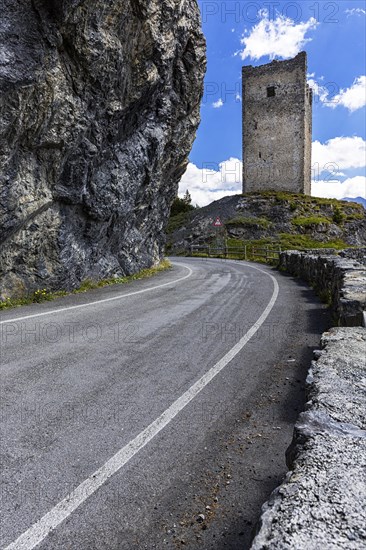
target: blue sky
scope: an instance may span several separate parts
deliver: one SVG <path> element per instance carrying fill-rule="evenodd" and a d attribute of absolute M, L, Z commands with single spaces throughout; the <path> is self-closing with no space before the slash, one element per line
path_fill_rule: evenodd
<path fill-rule="evenodd" d="M 366 196 L 365 166 L 366 162 L 365 142 L 366 126 L 366 53 L 366 0 L 316 1 L 289 1 L 199 0 L 203 30 L 206 37 L 208 65 L 201 111 L 202 119 L 190 157 L 190 163 L 178 189 L 182 195 L 188 187 L 194 202 L 201 206 L 229 194 L 241 192 L 242 129 L 241 69 L 244 64 L 261 65 L 276 59 L 291 58 L 304 49 L 308 55 L 308 80 L 314 91 L 313 118 L 313 195 L 341 198 L 345 196 Z"/>

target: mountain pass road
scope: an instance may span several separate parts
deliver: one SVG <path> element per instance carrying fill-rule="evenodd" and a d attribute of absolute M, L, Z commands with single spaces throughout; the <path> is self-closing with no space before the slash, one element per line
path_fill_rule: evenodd
<path fill-rule="evenodd" d="M 54 301 L 3 311 L 0 318 L 1 354 L 1 500 L 0 549 L 27 550 L 34 548 L 51 550 L 211 549 L 249 549 L 261 506 L 286 473 L 285 451 L 291 440 L 294 422 L 304 405 L 304 384 L 313 349 L 318 348 L 320 335 L 330 324 L 328 312 L 306 285 L 267 266 L 253 263 L 193 258 L 172 258 L 172 268 L 151 278 L 66 296 Z"/>

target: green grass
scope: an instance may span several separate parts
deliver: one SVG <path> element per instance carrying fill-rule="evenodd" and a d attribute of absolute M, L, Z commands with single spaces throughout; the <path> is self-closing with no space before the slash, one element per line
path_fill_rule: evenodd
<path fill-rule="evenodd" d="M 312 286 L 317 293 L 321 301 L 327 305 L 327 306 L 331 306 L 332 304 L 332 298 L 331 291 L 329 290 L 321 290 L 318 288 L 317 288 L 315 284 L 310 285 Z"/>
<path fill-rule="evenodd" d="M 35 292 L 21 298 L 8 298 L 0 302 L 0 310 L 2 310 L 27 305 L 34 303 L 41 303 L 46 301 L 50 301 L 63 296 L 85 292 L 95 289 L 118 284 L 124 284 L 132 282 L 132 281 L 151 277 L 160 272 L 171 268 L 171 263 L 166 258 L 160 262 L 158 266 L 144 269 L 132 275 L 121 277 L 105 279 L 94 281 L 87 279 L 82 282 L 78 288 L 70 292 L 61 290 L 52 292 L 45 289 L 36 290 Z"/>
<path fill-rule="evenodd" d="M 312 215 L 314 216 L 300 216 L 294 217 L 291 221 L 292 224 L 296 226 L 303 227 L 313 227 L 320 224 L 324 224 L 328 225 L 332 222 L 329 219 L 323 216 L 316 216 Z"/>
<path fill-rule="evenodd" d="M 296 249 L 330 248 L 339 249 L 350 248 L 350 245 L 341 239 L 335 239 L 325 242 L 317 240 L 312 238 L 307 235 L 302 234 L 280 233 L 278 237 L 279 237 L 279 244 L 283 250 Z"/>
<path fill-rule="evenodd" d="M 338 206 L 334 208 L 334 210 L 332 218 L 333 222 L 337 224 L 337 225 L 341 225 L 345 218 L 346 217 L 344 213 L 340 207 Z"/>
<path fill-rule="evenodd" d="M 293 220 L 294 226 L 299 226 L 310 227 L 319 223 L 324 223 L 328 224 L 332 222 L 336 223 L 340 225 L 348 221 L 364 219 L 365 215 L 363 207 L 361 204 L 344 201 L 340 201 L 336 199 L 312 197 L 297 193 L 292 193 L 271 191 L 247 193 L 241 196 L 246 197 L 273 200 L 277 202 L 287 202 L 290 211 L 298 214 Z M 225 222 L 226 226 L 234 226 L 261 227 L 267 230 L 271 225 L 271 221 L 263 217 L 242 217 L 238 216 Z M 167 227 L 167 234 L 170 235 L 175 231 L 187 225 L 191 221 L 194 210 L 190 212 L 184 212 L 170 217 Z M 321 214 L 325 211 L 325 215 Z"/>
<path fill-rule="evenodd" d="M 254 192 L 246 193 L 241 196 L 245 196 L 254 197 L 256 196 L 266 198 L 271 198 L 281 200 L 285 200 L 292 201 L 296 199 L 304 200 L 304 194 L 286 192 L 280 191 L 263 191 L 261 192 Z"/>
<path fill-rule="evenodd" d="M 338 250 L 351 247 L 341 239 L 337 239 L 326 242 L 315 240 L 306 235 L 301 234 L 297 234 L 280 233 L 275 241 L 272 237 L 252 240 L 246 240 L 231 238 L 227 239 L 227 246 L 230 248 L 242 248 L 246 245 L 247 259 L 250 260 L 265 263 L 265 259 L 260 257 L 255 254 L 254 249 L 259 248 L 266 248 L 276 250 L 292 250 L 332 248 Z M 228 255 L 228 259 L 244 259 L 244 253 L 238 250 L 237 254 L 235 251 Z M 195 256 L 207 257 L 207 253 L 195 253 Z M 276 260 L 270 260 L 270 263 L 276 263 Z M 222 257 L 222 255 L 216 255 L 216 257 Z"/>
<path fill-rule="evenodd" d="M 331 205 L 335 207 L 345 208 L 346 207 L 357 208 L 361 206 L 361 208 L 363 208 L 361 204 L 346 201 L 338 200 L 339 199 L 326 198 L 312 197 L 312 202 L 315 202 L 316 204 L 323 205 Z"/>
<path fill-rule="evenodd" d="M 231 248 L 239 248 L 244 246 L 244 244 L 246 244 L 244 240 L 242 240 L 234 238 L 228 238 L 227 241 L 227 246 Z"/>
<path fill-rule="evenodd" d="M 306 208 L 314 208 L 314 206 L 329 206 L 338 207 L 342 209 L 356 209 L 362 211 L 363 206 L 357 203 L 330 198 L 313 197 L 297 193 L 293 193 L 280 191 L 265 191 L 261 192 L 252 192 L 243 194 L 242 197 L 253 197 L 273 199 L 279 202 L 285 201 L 291 204 L 293 209 L 296 206 L 303 206 Z"/>
<path fill-rule="evenodd" d="M 51 301 L 59 297 L 69 294 L 65 291 L 56 291 L 52 292 L 46 289 L 39 289 L 32 293 L 20 298 L 7 298 L 1 301 L 0 302 L 0 311 L 3 310 L 15 307 L 17 307 L 34 303 L 41 303 L 47 301 Z"/>
<path fill-rule="evenodd" d="M 296 198 L 300 199 L 301 197 L 302 196 L 298 194 L 294 194 L 283 192 L 276 192 L 274 195 L 274 199 L 278 202 L 286 201 L 287 202 L 292 202 L 293 199 Z"/>
<path fill-rule="evenodd" d="M 361 220 L 365 219 L 366 221 L 366 211 L 365 213 L 359 212 L 361 213 L 355 213 L 346 215 L 344 219 L 345 222 L 349 222 L 357 220 Z"/>
<path fill-rule="evenodd" d="M 293 216 L 291 221 L 293 232 L 277 234 L 273 231 L 273 235 L 261 239 L 251 240 L 243 240 L 234 238 L 228 239 L 227 243 L 230 248 L 238 248 L 247 245 L 247 259 L 253 259 L 252 248 L 271 246 L 275 248 L 281 247 L 281 250 L 298 249 L 313 249 L 332 248 L 336 250 L 351 247 L 348 243 L 341 239 L 317 240 L 316 227 L 320 224 L 327 226 L 335 222 L 342 230 L 345 224 L 353 221 L 366 219 L 365 213 L 362 205 L 335 199 L 312 197 L 301 194 L 271 191 L 247 193 L 242 196 L 254 201 L 263 199 L 268 202 L 271 207 L 276 203 L 285 202 L 283 206 Z M 269 217 L 242 216 L 238 215 L 225 222 L 226 229 L 243 226 L 243 228 L 258 227 L 271 230 L 272 223 Z M 239 252 L 229 255 L 230 258 L 240 259 L 244 256 Z M 300 227 L 309 228 L 309 234 L 298 233 Z M 188 221 L 187 219 L 176 220 L 182 225 Z M 207 244 L 211 241 L 207 235 Z M 314 239 L 311 233 L 314 228 Z M 327 239 L 326 231 L 323 238 Z M 209 243 L 214 246 L 214 242 Z"/>
<path fill-rule="evenodd" d="M 230 219 L 225 222 L 225 226 L 234 226 L 257 227 L 267 228 L 270 226 L 270 222 L 268 219 L 259 217 L 245 217 L 240 216 Z"/>

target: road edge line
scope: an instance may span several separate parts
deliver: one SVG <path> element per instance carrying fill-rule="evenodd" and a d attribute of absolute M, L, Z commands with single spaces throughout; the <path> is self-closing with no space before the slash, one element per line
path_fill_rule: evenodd
<path fill-rule="evenodd" d="M 31 550 L 39 544 L 107 481 L 112 476 L 116 473 L 133 457 L 142 449 L 188 405 L 231 361 L 243 348 L 264 323 L 274 306 L 279 293 L 279 285 L 274 276 L 254 266 L 246 266 L 258 270 L 271 278 L 274 288 L 271 298 L 260 317 L 237 343 L 212 367 L 174 402 L 154 421 L 131 441 L 121 449 L 41 518 L 24 532 L 13 542 L 3 550 Z"/>

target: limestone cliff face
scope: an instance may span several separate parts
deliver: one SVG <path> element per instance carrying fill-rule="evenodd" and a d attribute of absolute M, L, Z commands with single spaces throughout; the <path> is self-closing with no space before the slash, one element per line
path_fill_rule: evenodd
<path fill-rule="evenodd" d="M 130 273 L 154 263 L 161 257 L 164 244 L 164 230 L 171 205 L 199 124 L 199 110 L 205 67 L 205 47 L 196 0 L 11 0 L 0 0 L 0 289 L 3 297 L 38 288 L 72 288 L 83 279 Z"/>

